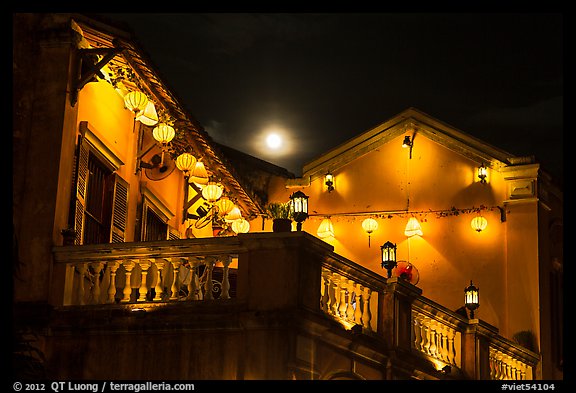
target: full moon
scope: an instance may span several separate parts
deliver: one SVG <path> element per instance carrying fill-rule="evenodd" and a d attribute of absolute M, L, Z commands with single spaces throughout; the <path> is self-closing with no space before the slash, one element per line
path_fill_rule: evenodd
<path fill-rule="evenodd" d="M 266 138 L 266 144 L 268 148 L 276 150 L 277 149 L 281 147 L 282 143 L 282 139 L 279 135 L 275 133 L 270 133 Z"/>

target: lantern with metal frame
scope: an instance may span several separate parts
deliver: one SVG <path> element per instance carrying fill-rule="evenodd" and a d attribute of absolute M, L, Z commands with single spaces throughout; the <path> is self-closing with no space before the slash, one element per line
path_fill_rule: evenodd
<path fill-rule="evenodd" d="M 388 241 L 381 246 L 381 267 L 387 270 L 387 277 L 390 278 L 392 270 L 397 264 L 396 259 L 396 255 L 397 245 L 389 241 Z"/>
<path fill-rule="evenodd" d="M 308 196 L 301 191 L 295 191 L 290 197 L 290 205 L 293 218 L 297 223 L 297 231 L 301 231 L 302 227 L 302 222 L 308 218 Z"/>
<path fill-rule="evenodd" d="M 479 306 L 479 288 L 474 286 L 471 279 L 469 287 L 464 289 L 465 297 L 465 306 L 470 312 L 470 319 L 474 319 L 474 312 Z"/>

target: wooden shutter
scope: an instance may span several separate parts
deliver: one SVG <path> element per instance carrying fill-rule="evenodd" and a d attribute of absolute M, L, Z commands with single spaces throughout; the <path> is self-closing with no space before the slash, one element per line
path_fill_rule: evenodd
<path fill-rule="evenodd" d="M 127 222 L 128 198 L 128 183 L 123 179 L 117 175 L 115 175 L 115 180 L 113 190 L 112 212 L 110 236 L 110 242 L 115 243 L 124 242 Z"/>
<path fill-rule="evenodd" d="M 168 240 L 173 240 L 180 239 L 180 233 L 177 228 L 176 228 L 169 226 L 168 229 Z"/>
<path fill-rule="evenodd" d="M 86 203 L 86 194 L 88 178 L 88 171 L 89 149 L 87 144 L 80 135 L 77 150 L 75 175 L 76 177 L 76 199 L 74 209 L 75 244 L 82 244 L 83 234 L 84 212 Z"/>

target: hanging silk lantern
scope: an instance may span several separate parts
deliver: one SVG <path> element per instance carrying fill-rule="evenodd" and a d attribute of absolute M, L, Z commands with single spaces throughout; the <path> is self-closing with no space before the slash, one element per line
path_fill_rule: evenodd
<path fill-rule="evenodd" d="M 237 233 L 246 233 L 250 230 L 250 225 L 248 221 L 242 218 L 235 220 L 232 224 L 232 230 Z"/>
<path fill-rule="evenodd" d="M 423 234 L 420 224 L 416 217 L 411 217 L 408 222 L 405 228 L 405 232 L 404 232 L 407 237 L 411 237 L 415 235 L 417 235 L 422 236 Z"/>
<path fill-rule="evenodd" d="M 202 194 L 203 198 L 207 200 L 208 202 L 213 203 L 219 199 L 222 195 L 223 191 L 222 186 L 215 182 L 208 182 L 204 188 L 203 187 Z"/>
<path fill-rule="evenodd" d="M 153 102 L 149 100 L 144 110 L 138 112 L 135 119 L 148 126 L 155 126 L 158 122 L 158 116 Z"/>
<path fill-rule="evenodd" d="M 198 160 L 190 174 L 189 181 L 190 183 L 194 183 L 200 187 L 204 187 L 209 181 L 209 177 L 204 165 L 201 161 Z"/>
<path fill-rule="evenodd" d="M 236 206 L 234 206 L 225 216 L 225 221 L 228 222 L 234 222 L 242 218 L 242 215 L 240 209 Z"/>
<path fill-rule="evenodd" d="M 178 156 L 176 160 L 176 164 L 177 168 L 183 172 L 185 177 L 190 175 L 190 171 L 195 167 L 196 163 L 196 159 L 192 154 L 188 153 L 182 153 L 182 154 Z"/>
<path fill-rule="evenodd" d="M 478 216 L 472 219 L 471 222 L 471 226 L 475 231 L 480 232 L 484 230 L 487 226 L 488 222 L 487 221 L 483 216 L 479 215 Z"/>
<path fill-rule="evenodd" d="M 124 96 L 125 107 L 131 111 L 135 113 L 142 111 L 145 109 L 148 103 L 148 99 L 146 95 L 139 91 L 131 91 Z"/>
<path fill-rule="evenodd" d="M 175 131 L 173 127 L 165 123 L 159 123 L 153 130 L 153 137 L 159 142 L 163 145 L 167 144 L 173 139 L 175 135 Z"/>
<path fill-rule="evenodd" d="M 213 204 L 218 207 L 218 213 L 219 215 L 224 216 L 228 214 L 235 206 L 233 202 L 227 197 L 222 197 Z"/>
<path fill-rule="evenodd" d="M 362 227 L 367 234 L 368 234 L 368 238 L 369 242 L 368 243 L 370 248 L 370 236 L 372 232 L 378 229 L 378 223 L 375 219 L 371 218 L 366 218 L 362 223 Z"/>
<path fill-rule="evenodd" d="M 334 238 L 334 228 L 332 222 L 329 218 L 325 218 L 318 227 L 317 232 L 318 237 L 324 239 L 330 238 Z"/>

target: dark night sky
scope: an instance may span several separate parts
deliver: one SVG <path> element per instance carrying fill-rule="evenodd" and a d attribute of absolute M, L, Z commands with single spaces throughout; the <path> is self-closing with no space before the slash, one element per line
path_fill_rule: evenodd
<path fill-rule="evenodd" d="M 538 161 L 561 182 L 563 174 L 563 67 L 564 28 L 562 13 L 413 13 L 368 14 L 320 13 L 229 13 L 191 14 L 103 14 L 108 19 L 125 22 L 134 33 L 142 49 L 149 54 L 156 69 L 184 106 L 205 128 L 214 140 L 284 167 L 300 176 L 303 164 L 345 141 L 370 129 L 409 107 L 414 107 L 458 129 L 515 155 L 535 155 Z M 289 154 L 271 154 L 258 147 L 266 127 L 272 124 L 283 128 Z"/>

